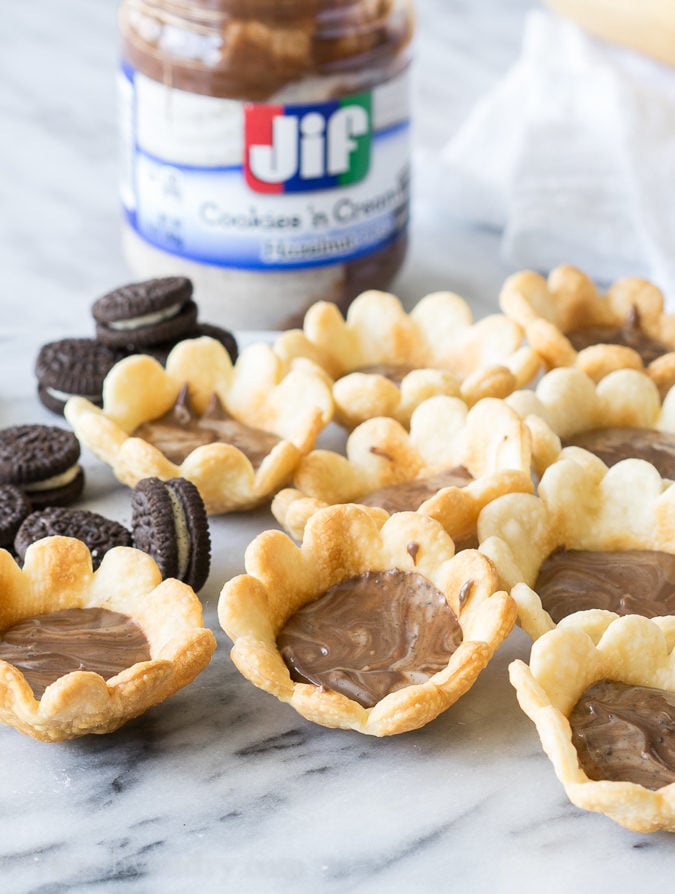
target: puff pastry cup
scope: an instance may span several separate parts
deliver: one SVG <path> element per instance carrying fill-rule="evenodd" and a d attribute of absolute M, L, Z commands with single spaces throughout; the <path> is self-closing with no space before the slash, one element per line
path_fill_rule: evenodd
<path fill-rule="evenodd" d="M 626 459 L 609 468 L 593 454 L 579 448 L 567 448 L 566 455 L 547 469 L 539 484 L 538 495 L 516 494 L 500 497 L 484 508 L 478 519 L 479 550 L 495 563 L 502 587 L 510 591 L 518 607 L 518 623 L 535 640 L 556 626 L 533 588 L 543 561 L 558 547 L 586 550 L 618 550 L 641 549 L 675 553 L 675 485 L 661 477 L 652 465 L 640 459 Z"/>
<path fill-rule="evenodd" d="M 612 427 L 633 427 L 675 433 L 675 389 L 662 400 L 656 385 L 644 372 L 628 369 L 611 372 L 596 384 L 592 378 L 575 368 L 557 368 L 544 375 L 533 390 L 518 390 L 504 400 L 525 422 L 531 434 L 533 467 L 540 475 L 547 467 L 561 456 L 561 440 L 587 431 Z"/>
<path fill-rule="evenodd" d="M 535 724 L 543 747 L 571 802 L 583 809 L 605 814 L 624 827 L 638 832 L 675 831 L 675 783 L 653 791 L 633 782 L 590 779 L 580 767 L 568 718 L 584 690 L 594 682 L 605 679 L 628 684 L 675 691 L 675 619 L 671 617 L 648 619 L 635 615 L 620 617 L 610 612 L 580 612 L 561 621 L 557 630 L 547 633 L 533 645 L 529 666 L 520 660 L 510 663 L 509 672 L 521 708 Z"/>
<path fill-rule="evenodd" d="M 59 741 L 93 733 L 108 733 L 178 691 L 194 679 L 208 664 L 216 645 L 214 634 L 202 626 L 201 603 L 192 589 L 175 579 L 163 580 L 155 563 L 146 553 L 127 547 L 115 547 L 105 555 L 99 568 L 93 573 L 91 556 L 84 542 L 55 535 L 33 543 L 26 552 L 23 568 L 19 568 L 8 552 L 0 549 L 0 579 L 3 598 L 0 607 L 0 630 L 4 631 L 25 618 L 69 608 L 104 608 L 127 615 L 139 625 L 150 645 L 150 660 L 136 663 L 107 680 L 93 672 L 78 671 L 62 676 L 46 688 L 38 701 L 20 669 L 0 659 L 0 721 L 42 741 Z"/>
<path fill-rule="evenodd" d="M 231 657 L 242 674 L 259 688 L 289 704 L 307 720 L 329 727 L 349 729 L 381 737 L 421 728 L 454 703 L 470 687 L 514 625 L 515 607 L 508 593 L 498 591 L 496 574 L 490 562 L 473 549 L 455 555 L 453 542 L 435 520 L 415 513 L 399 513 L 388 518 L 384 512 L 377 518 L 354 505 L 327 508 L 310 519 L 302 547 L 298 547 L 285 533 L 275 530 L 265 531 L 251 542 L 245 554 L 246 573 L 225 583 L 217 606 L 220 624 L 233 642 Z M 276 637 L 286 622 L 298 609 L 320 597 L 331 585 L 363 572 L 392 569 L 418 572 L 440 589 L 458 618 L 464 638 L 445 668 L 424 681 L 388 694 L 369 709 L 345 696 L 312 684 L 293 682 L 277 646 Z M 467 600 L 459 595 L 467 580 L 472 582 Z"/>
<path fill-rule="evenodd" d="M 524 328 L 528 342 L 541 357 L 547 368 L 575 366 L 597 381 L 610 372 L 622 368 L 644 369 L 664 394 L 675 382 L 675 315 L 664 314 L 664 296 L 654 284 L 640 278 L 626 278 L 616 281 L 603 296 L 582 271 L 570 265 L 561 265 L 550 272 L 547 279 L 532 271 L 523 271 L 510 276 L 505 282 L 500 293 L 500 307 L 505 314 Z M 664 345 L 666 351 L 646 366 L 637 351 L 629 347 L 615 344 L 594 344 L 577 352 L 565 333 L 593 326 L 621 326 L 635 312 L 640 331 Z"/>
<path fill-rule="evenodd" d="M 279 524 L 300 541 L 308 520 L 319 510 L 333 504 L 355 502 L 374 490 L 436 474 L 442 470 L 462 466 L 475 478 L 468 485 L 444 487 L 421 504 L 418 511 L 437 519 L 457 543 L 475 537 L 478 514 L 485 505 L 503 493 L 533 491 L 530 469 L 531 450 L 529 433 L 517 415 L 497 398 L 485 398 L 470 408 L 458 398 L 439 395 L 426 400 L 414 411 L 409 432 L 392 418 L 375 418 L 362 423 L 350 435 L 346 444 L 346 456 L 326 450 L 314 450 L 301 459 L 294 475 L 294 487 L 281 490 L 272 501 L 272 511 Z"/>
<path fill-rule="evenodd" d="M 79 396 L 69 399 L 64 412 L 80 441 L 109 466 L 120 482 L 132 487 L 143 477 L 185 477 L 198 487 L 209 515 L 251 508 L 264 502 L 288 481 L 301 455 L 311 449 L 319 432 L 331 420 L 333 408 L 330 387 L 323 372 L 301 360 L 288 369 L 265 343 L 255 344 L 242 351 L 234 367 L 225 348 L 217 340 L 203 337 L 181 342 L 170 352 L 165 369 L 155 359 L 142 355 L 128 357 L 116 364 L 104 380 L 102 410 Z M 255 470 L 247 456 L 235 446 L 222 443 L 208 444 L 195 448 L 179 466 L 169 460 L 153 444 L 131 435 L 140 424 L 160 417 L 172 407 L 184 383 L 188 386 L 190 398 L 197 412 L 203 413 L 212 395 L 216 394 L 225 410 L 236 420 L 274 434 L 282 439 Z"/>
<path fill-rule="evenodd" d="M 470 405 L 485 396 L 502 397 L 532 381 L 540 367 L 540 359 L 532 349 L 523 345 L 523 331 L 519 324 L 497 313 L 474 323 L 469 305 L 458 295 L 448 292 L 427 294 L 408 314 L 394 294 L 372 290 L 363 293 L 354 300 L 344 318 L 334 303 L 318 302 L 306 312 L 303 330 L 292 330 L 281 335 L 273 348 L 286 361 L 299 356 L 311 359 L 325 370 L 335 381 L 333 388 L 336 420 L 350 430 L 372 416 L 389 416 L 407 426 L 413 411 L 422 401 L 435 394 L 457 395 Z M 384 375 L 367 370 L 373 366 L 394 366 L 410 368 L 398 386 Z"/>

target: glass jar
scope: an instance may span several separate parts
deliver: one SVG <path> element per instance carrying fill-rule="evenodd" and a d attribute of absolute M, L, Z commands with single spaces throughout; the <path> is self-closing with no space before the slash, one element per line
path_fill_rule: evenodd
<path fill-rule="evenodd" d="M 123 0 L 119 13 L 122 51 L 120 95 L 125 253 L 136 276 L 143 278 L 180 273 L 192 277 L 203 318 L 236 329 L 284 328 L 299 325 L 308 306 L 319 300 L 335 301 L 343 310 L 365 288 L 387 288 L 403 260 L 406 248 L 409 195 L 409 119 L 407 80 L 413 24 L 411 0 Z"/>

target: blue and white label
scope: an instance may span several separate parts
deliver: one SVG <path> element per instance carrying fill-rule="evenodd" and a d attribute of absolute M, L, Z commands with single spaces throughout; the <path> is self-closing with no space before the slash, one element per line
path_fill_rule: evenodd
<path fill-rule="evenodd" d="M 301 105 L 251 104 L 189 93 L 159 83 L 122 64 L 119 88 L 122 142 L 122 201 L 128 222 L 145 241 L 165 252 L 199 262 L 247 270 L 284 270 L 348 261 L 382 248 L 397 238 L 407 227 L 409 199 L 409 133 L 407 76 L 403 75 L 368 92 L 330 102 Z"/>

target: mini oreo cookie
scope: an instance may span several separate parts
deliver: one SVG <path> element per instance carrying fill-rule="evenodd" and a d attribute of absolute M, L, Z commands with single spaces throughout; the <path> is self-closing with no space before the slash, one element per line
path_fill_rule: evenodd
<path fill-rule="evenodd" d="M 15 535 L 25 518 L 31 513 L 32 509 L 30 502 L 21 489 L 11 484 L 1 484 L 0 489 L 0 548 L 12 549 Z"/>
<path fill-rule="evenodd" d="M 184 478 L 176 478 L 164 481 L 158 478 L 144 478 L 133 489 L 131 500 L 132 516 L 131 526 L 134 545 L 149 554 L 157 563 L 163 578 L 173 577 L 183 581 L 198 592 L 207 580 L 210 568 L 210 539 L 207 513 L 202 499 L 196 486 Z"/>
<path fill-rule="evenodd" d="M 154 279 L 122 286 L 99 298 L 92 306 L 92 313 L 96 322 L 96 334 L 98 339 L 107 345 L 131 351 L 181 338 L 194 327 L 197 317 L 197 307 L 192 298 L 193 285 L 189 278 L 174 276 Z"/>
<path fill-rule="evenodd" d="M 132 539 L 130 531 L 119 523 L 92 511 L 52 506 L 45 509 L 32 512 L 23 522 L 15 535 L 14 546 L 17 555 L 23 561 L 27 548 L 34 542 L 45 537 L 53 535 L 69 536 L 83 541 L 90 550 L 94 570 L 98 568 L 106 552 L 116 546 L 132 546 Z"/>
<path fill-rule="evenodd" d="M 76 395 L 84 397 L 94 404 L 102 405 L 103 380 L 114 364 L 126 356 L 124 351 L 112 348 L 94 339 L 80 338 L 67 338 L 43 345 L 38 354 L 35 365 L 35 372 L 38 382 L 38 396 L 43 405 L 54 412 L 62 414 L 65 403 L 71 397 Z"/>
<path fill-rule="evenodd" d="M 54 426 L 34 424 L 23 424 L 0 429 L 0 483 L 17 485 L 26 495 L 35 510 L 50 505 L 64 505 L 77 499 L 82 492 L 84 484 L 84 473 L 78 461 L 80 454 L 80 443 L 71 431 Z"/>

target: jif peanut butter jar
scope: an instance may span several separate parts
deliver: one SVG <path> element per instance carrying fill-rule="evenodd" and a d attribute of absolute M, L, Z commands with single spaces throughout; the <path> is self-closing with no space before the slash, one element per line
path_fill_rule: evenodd
<path fill-rule="evenodd" d="M 367 288 L 387 289 L 403 260 L 407 243 L 410 173 L 408 81 L 414 21 L 410 0 L 123 0 L 120 8 L 121 60 L 119 86 L 122 151 L 121 186 L 124 248 L 132 271 L 140 278 L 179 274 L 191 277 L 199 304 L 212 320 L 239 329 L 281 329 L 301 324 L 306 309 L 317 300 L 329 300 L 344 310 L 355 296 Z"/>

